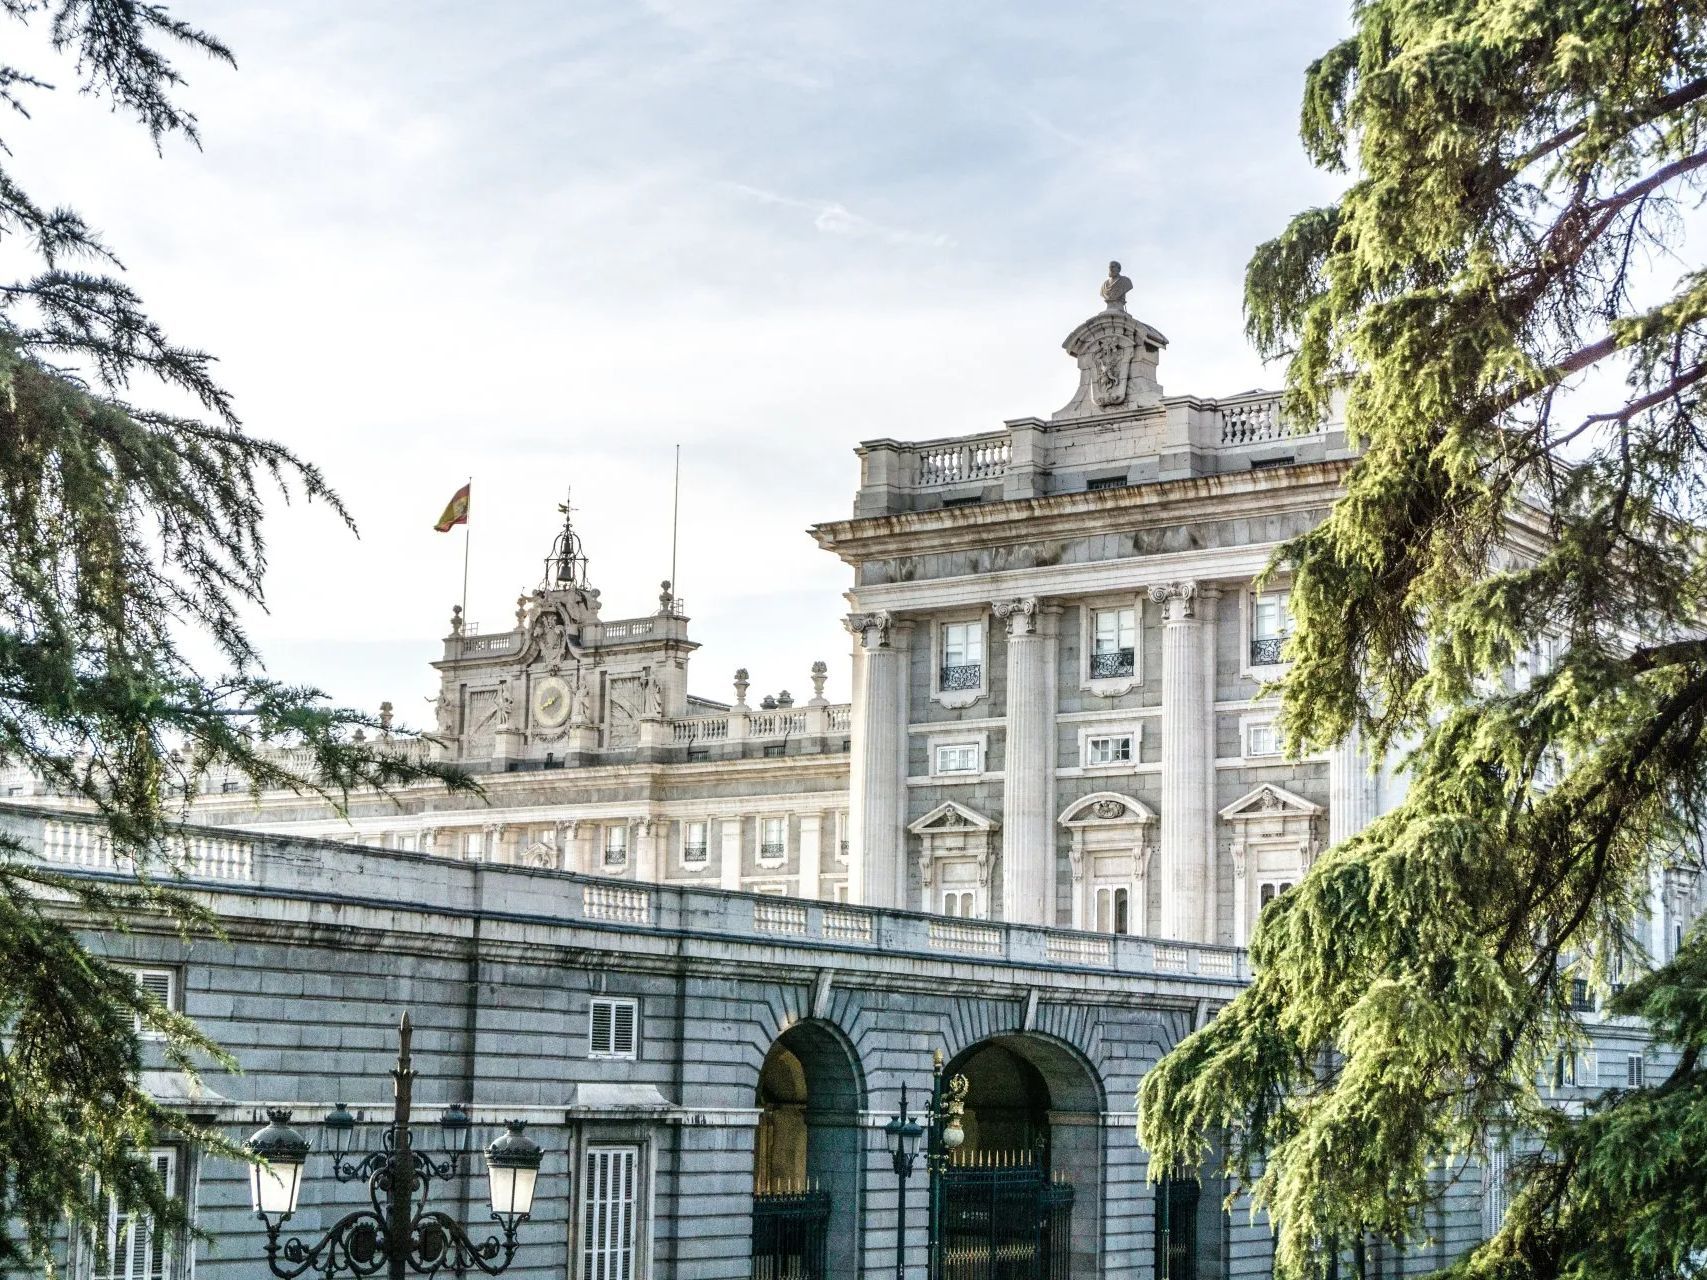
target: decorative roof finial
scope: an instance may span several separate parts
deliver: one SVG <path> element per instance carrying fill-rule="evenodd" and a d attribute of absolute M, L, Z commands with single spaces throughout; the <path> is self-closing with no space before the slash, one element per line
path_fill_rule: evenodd
<path fill-rule="evenodd" d="M 1126 311 L 1126 298 L 1133 287 L 1132 281 L 1121 273 L 1121 264 L 1117 261 L 1110 261 L 1108 268 L 1108 277 L 1100 286 L 1100 294 L 1108 311 Z"/>

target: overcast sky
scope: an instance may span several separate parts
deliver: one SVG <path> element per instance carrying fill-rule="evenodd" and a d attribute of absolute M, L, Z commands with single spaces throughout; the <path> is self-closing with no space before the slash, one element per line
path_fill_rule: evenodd
<path fill-rule="evenodd" d="M 1135 280 L 1131 309 L 1171 338 L 1159 372 L 1166 392 L 1221 395 L 1276 382 L 1242 339 L 1239 279 L 1252 247 L 1335 187 L 1306 166 L 1295 137 L 1303 68 L 1346 28 L 1344 3 L 1294 0 L 743 3 L 738 0 L 193 3 L 171 6 L 233 45 L 238 70 L 183 59 L 206 149 L 170 142 L 158 157 L 138 128 L 67 91 L 35 99 L 35 121 L 7 128 L 17 171 L 36 198 L 74 205 L 108 236 L 153 312 L 178 340 L 212 349 L 249 429 L 283 440 L 323 467 L 359 520 L 359 541 L 317 509 L 281 508 L 271 525 L 270 613 L 254 625 L 271 670 L 372 710 L 384 698 L 418 724 L 462 571 L 463 537 L 430 529 L 450 493 L 473 475 L 471 615 L 488 631 L 509 626 L 517 594 L 535 585 L 569 485 L 608 619 L 652 612 L 668 569 L 671 448 L 683 445 L 680 586 L 701 648 L 690 671 L 693 691 L 726 700 L 734 667 L 751 668 L 755 692 L 809 691 L 809 664 L 829 659 L 832 697 L 847 696 L 846 567 L 814 546 L 806 526 L 849 513 L 862 438 L 958 435 L 1061 407 L 1077 381 L 1059 341 L 1091 312 L 1110 256 Z M 25 66 L 67 83 L 68 69 L 45 62 Z"/>

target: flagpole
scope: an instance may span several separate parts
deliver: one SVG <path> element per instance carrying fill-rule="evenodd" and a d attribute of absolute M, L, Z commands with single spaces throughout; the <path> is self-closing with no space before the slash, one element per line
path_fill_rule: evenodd
<path fill-rule="evenodd" d="M 675 601 L 680 595 L 677 577 L 677 553 L 679 518 L 680 463 L 681 448 L 679 442 L 675 446 L 675 466 L 672 514 L 672 550 L 670 571 L 671 593 L 670 607 L 672 615 L 677 611 Z"/>
<path fill-rule="evenodd" d="M 470 475 L 467 482 L 469 495 L 465 510 L 463 524 L 465 539 L 464 569 L 462 587 L 461 607 L 465 636 L 469 623 L 468 607 L 469 553 L 471 537 L 471 494 L 472 476 Z"/>

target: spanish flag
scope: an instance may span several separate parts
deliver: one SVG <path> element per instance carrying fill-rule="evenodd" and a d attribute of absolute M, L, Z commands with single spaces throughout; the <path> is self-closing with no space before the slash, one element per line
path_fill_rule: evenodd
<path fill-rule="evenodd" d="M 471 484 L 464 484 L 452 497 L 435 526 L 436 531 L 447 532 L 457 525 L 467 525 L 469 513 Z"/>

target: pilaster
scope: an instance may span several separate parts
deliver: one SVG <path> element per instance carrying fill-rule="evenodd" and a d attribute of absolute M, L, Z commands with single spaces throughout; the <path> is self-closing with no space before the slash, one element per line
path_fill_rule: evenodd
<path fill-rule="evenodd" d="M 822 849 L 823 817 L 817 814 L 802 814 L 799 818 L 798 871 L 798 884 L 797 897 L 808 900 L 817 900 L 821 895 Z"/>
<path fill-rule="evenodd" d="M 1055 916 L 1053 815 L 1052 810 L 1053 748 L 1059 608 L 1040 604 L 1035 596 L 993 603 L 994 615 L 1007 626 L 1007 680 L 1002 829 L 1002 920 L 1019 923 L 1052 926 Z"/>
<path fill-rule="evenodd" d="M 1163 609 L 1162 682 L 1162 761 L 1159 860 L 1160 909 L 1159 934 L 1168 938 L 1209 943 L 1215 938 L 1213 752 L 1214 613 L 1220 592 L 1196 581 L 1153 585 L 1149 596 Z"/>
<path fill-rule="evenodd" d="M 1374 784 L 1368 756 L 1362 745 L 1360 731 L 1354 727 L 1331 751 L 1329 757 L 1329 844 L 1337 844 L 1364 829 L 1374 817 Z"/>
<path fill-rule="evenodd" d="M 905 810 L 906 726 L 908 711 L 908 664 L 911 624 L 895 620 L 887 613 L 861 613 L 848 616 L 845 625 L 854 638 L 854 675 L 850 771 L 850 901 L 881 907 L 907 907 Z"/>

